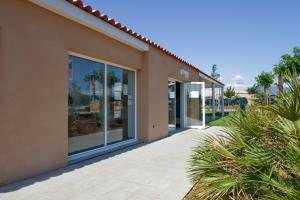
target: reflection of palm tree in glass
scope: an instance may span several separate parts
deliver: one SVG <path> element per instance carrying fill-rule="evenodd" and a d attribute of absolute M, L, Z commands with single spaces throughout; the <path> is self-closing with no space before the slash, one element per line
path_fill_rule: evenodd
<path fill-rule="evenodd" d="M 89 74 L 85 75 L 84 80 L 85 81 L 90 83 L 92 88 L 91 101 L 95 101 L 97 100 L 96 93 L 96 85 L 97 81 L 101 83 L 102 83 L 104 79 L 103 75 L 103 71 L 101 68 L 99 71 L 95 70 L 93 70 L 93 72 Z"/>
<path fill-rule="evenodd" d="M 85 75 L 84 80 L 84 81 L 89 82 L 91 81 L 91 75 L 97 76 L 98 77 L 98 81 L 101 82 L 103 82 L 104 78 L 103 71 L 103 69 L 98 70 L 100 71 L 94 70 L 89 74 Z"/>
<path fill-rule="evenodd" d="M 69 132 L 68 130 L 69 137 L 73 136 L 74 133 L 76 133 L 76 129 L 74 126 L 77 120 L 77 118 L 75 106 L 79 104 L 80 91 L 81 89 L 77 82 L 72 82 L 70 88 L 69 87 L 68 101 L 69 109 L 68 122 L 68 126 Z"/>
<path fill-rule="evenodd" d="M 122 104 L 119 98 L 118 92 L 119 93 L 122 91 L 119 91 L 117 85 L 116 87 L 116 83 L 120 83 L 121 82 L 121 78 L 117 76 L 120 75 L 114 70 L 111 71 L 108 71 L 107 75 L 108 87 L 108 111 L 109 111 L 108 114 L 109 119 L 108 122 L 108 126 L 109 130 L 118 129 L 122 128 L 122 121 L 120 121 L 120 117 L 116 117 L 117 113 L 114 112 L 121 112 L 122 115 L 123 113 L 123 109 Z M 117 99 L 114 98 L 118 97 Z"/>
<path fill-rule="evenodd" d="M 100 96 L 100 94 L 96 94 L 98 89 L 100 91 L 104 91 L 100 89 L 103 87 L 104 78 L 103 69 L 98 69 L 100 70 L 94 70 L 84 76 L 84 81 L 89 83 L 90 84 L 90 88 L 89 107 L 89 111 L 92 112 L 96 112 L 95 114 L 96 120 L 97 118 L 97 123 L 100 123 L 100 118 L 99 113 L 102 117 L 102 112 L 100 112 L 104 109 L 101 109 L 103 101 L 102 103 Z M 101 88 L 97 88 L 97 86 L 100 87 L 102 87 Z M 97 84 L 98 82 L 98 86 Z"/>
<path fill-rule="evenodd" d="M 79 82 L 75 82 L 75 81 L 71 83 L 71 87 L 69 93 L 69 105 L 71 105 L 73 109 L 73 106 L 78 105 L 79 101 L 78 103 L 79 100 L 81 88 L 78 83 Z"/>
<path fill-rule="evenodd" d="M 121 81 L 120 80 L 115 74 L 115 71 L 110 71 L 112 72 L 108 72 L 107 76 L 108 74 L 108 78 L 109 84 L 113 85 L 114 84 L 117 82 Z"/>

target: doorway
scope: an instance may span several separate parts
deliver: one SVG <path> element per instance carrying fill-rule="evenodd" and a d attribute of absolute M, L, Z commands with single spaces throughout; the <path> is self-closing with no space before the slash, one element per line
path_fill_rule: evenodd
<path fill-rule="evenodd" d="M 181 127 L 181 112 L 182 114 L 181 107 L 181 91 L 182 91 L 181 87 L 181 83 L 175 80 L 169 79 L 168 82 L 168 124 L 169 132 L 172 131 L 173 131 Z"/>

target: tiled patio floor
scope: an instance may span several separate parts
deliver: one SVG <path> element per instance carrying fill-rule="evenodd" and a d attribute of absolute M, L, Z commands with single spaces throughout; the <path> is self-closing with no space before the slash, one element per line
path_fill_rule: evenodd
<path fill-rule="evenodd" d="M 192 129 L 183 131 L 172 136 L 152 143 L 139 145 L 120 151 L 63 168 L 49 173 L 0 188 L 0 200 L 70 200 L 121 200 L 171 200 L 182 199 L 192 186 L 187 176 L 186 170 L 191 151 L 191 147 L 195 146 L 204 134 L 216 134 L 220 133 L 220 128 L 213 127 L 205 130 L 200 130 Z"/>

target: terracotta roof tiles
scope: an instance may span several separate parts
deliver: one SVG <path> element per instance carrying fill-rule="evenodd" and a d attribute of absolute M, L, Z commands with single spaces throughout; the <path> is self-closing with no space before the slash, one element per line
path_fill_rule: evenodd
<path fill-rule="evenodd" d="M 101 12 L 97 10 L 93 10 L 93 9 L 90 5 L 86 5 L 80 0 L 65 0 L 68 2 L 72 4 L 102 20 L 108 23 L 122 31 L 152 46 L 162 51 L 168 55 L 173 57 L 184 64 L 194 69 L 219 83 L 219 84 L 224 85 L 224 84 L 217 80 L 213 78 L 196 67 L 179 57 L 173 53 L 162 47 L 156 43 L 141 35 L 128 28 L 120 23 L 115 21 L 113 18 L 109 18 L 107 15 L 101 14 Z"/>

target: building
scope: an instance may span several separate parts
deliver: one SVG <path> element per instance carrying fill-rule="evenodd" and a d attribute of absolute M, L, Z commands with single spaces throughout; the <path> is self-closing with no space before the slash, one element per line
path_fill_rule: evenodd
<path fill-rule="evenodd" d="M 168 136 L 171 130 L 181 127 L 201 127 L 205 126 L 204 97 L 204 88 L 211 88 L 214 94 L 215 88 L 223 88 L 223 84 L 157 44 L 127 28 L 88 6 L 84 6 L 80 0 L 2 0 L 0 8 L 0 89 L 1 95 L 0 138 L 0 185 L 32 176 L 110 151 L 140 142 L 153 141 Z"/>
<path fill-rule="evenodd" d="M 250 94 L 245 90 L 241 89 L 237 89 L 236 91 L 236 95 L 239 97 L 243 97 L 247 99 L 249 105 L 253 105 L 255 102 L 255 95 L 251 94 Z"/>

